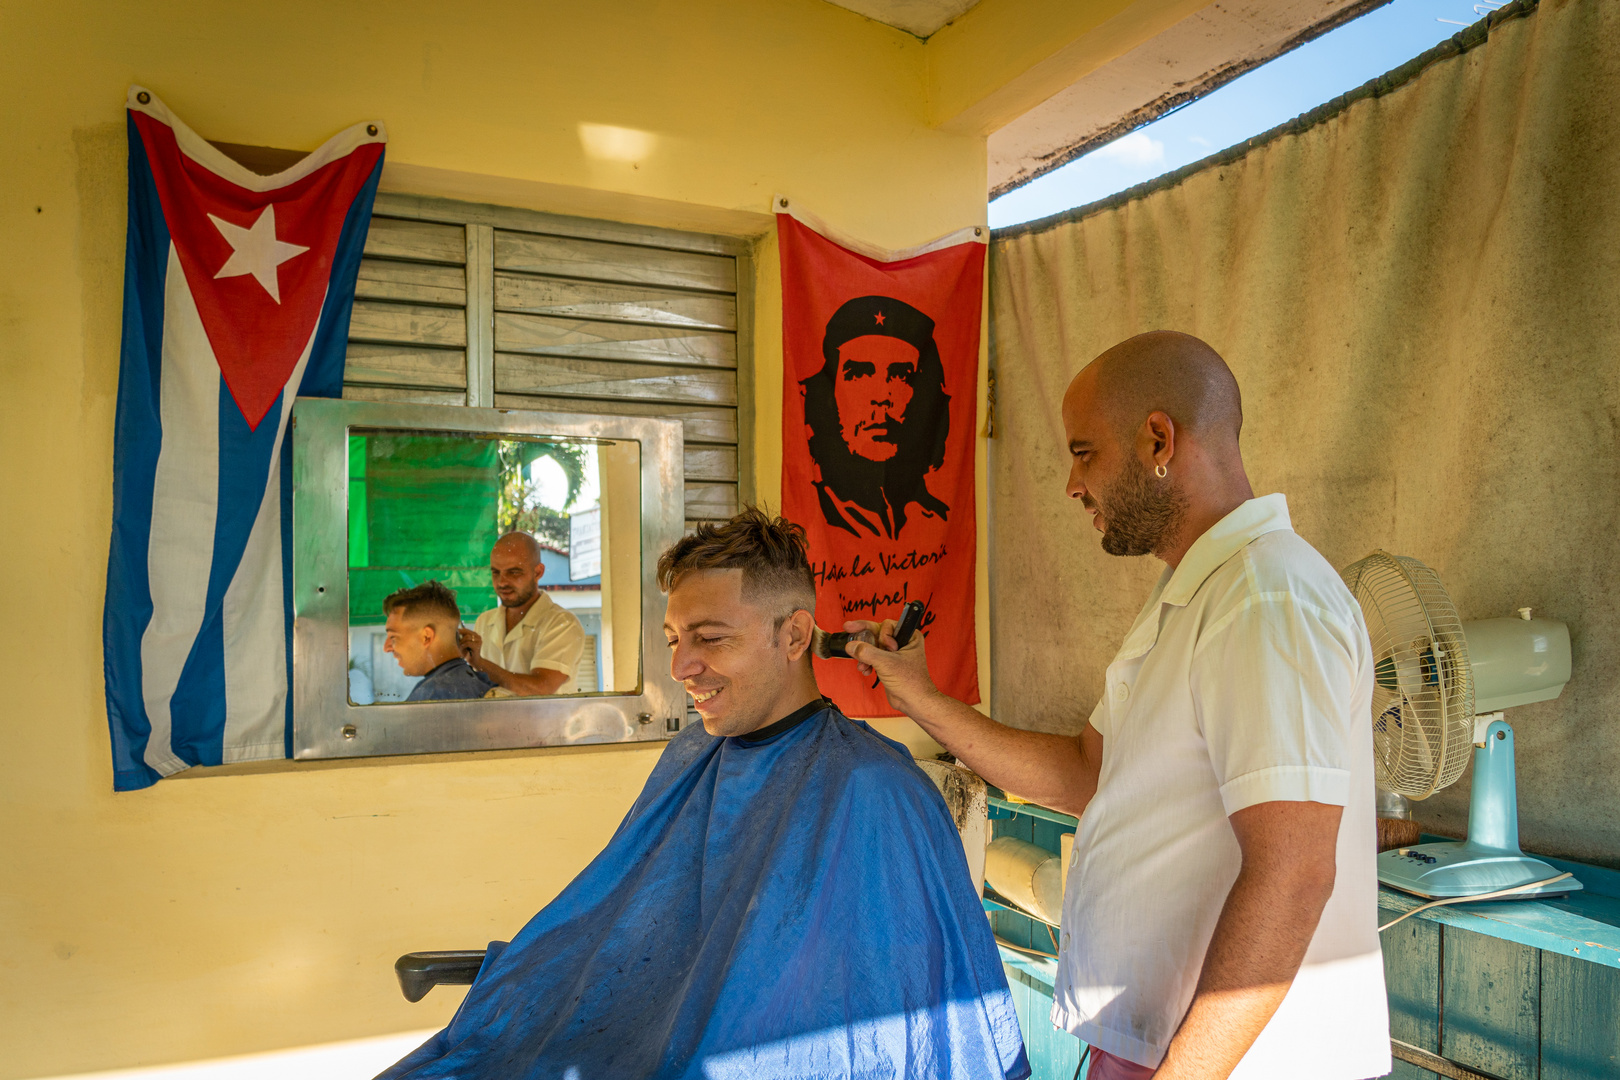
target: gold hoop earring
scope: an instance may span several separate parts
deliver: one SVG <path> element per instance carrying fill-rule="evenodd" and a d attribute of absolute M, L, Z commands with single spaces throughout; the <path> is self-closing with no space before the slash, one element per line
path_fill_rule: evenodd
<path fill-rule="evenodd" d="M 1166 466 L 1162 464 L 1158 464 L 1155 468 L 1155 473 L 1158 478 L 1163 479 L 1167 477 L 1168 473 Z"/>

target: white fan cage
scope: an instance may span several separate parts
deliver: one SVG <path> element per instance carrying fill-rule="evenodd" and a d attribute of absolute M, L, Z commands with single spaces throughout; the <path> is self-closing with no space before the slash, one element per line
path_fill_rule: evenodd
<path fill-rule="evenodd" d="M 1472 746 L 1474 715 L 1472 671 L 1458 613 L 1435 572 L 1420 561 L 1380 550 L 1342 570 L 1343 578 L 1363 610 L 1373 648 L 1376 675 L 1372 708 L 1376 778 L 1381 787 L 1419 801 L 1456 781 L 1467 766 Z"/>

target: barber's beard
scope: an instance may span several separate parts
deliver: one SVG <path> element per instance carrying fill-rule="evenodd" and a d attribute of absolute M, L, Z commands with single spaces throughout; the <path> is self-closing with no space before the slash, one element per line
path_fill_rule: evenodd
<path fill-rule="evenodd" d="M 1163 549 L 1179 531 L 1187 508 L 1187 498 L 1167 479 L 1160 479 L 1132 456 L 1128 460 L 1124 474 L 1096 500 L 1104 518 L 1104 528 L 1101 545 L 1106 553 L 1116 556 L 1137 556 L 1151 554 Z"/>
<path fill-rule="evenodd" d="M 504 607 L 515 608 L 521 607 L 535 599 L 538 591 L 537 587 L 522 594 L 509 597 L 503 596 L 497 596 Z"/>

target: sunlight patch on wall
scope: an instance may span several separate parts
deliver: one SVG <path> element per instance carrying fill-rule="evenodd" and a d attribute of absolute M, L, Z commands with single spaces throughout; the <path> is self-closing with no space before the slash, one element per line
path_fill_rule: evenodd
<path fill-rule="evenodd" d="M 278 1051 L 162 1066 L 147 1067 L 53 1077 L 48 1080 L 285 1080 L 290 1076 L 301 1080 L 354 1080 L 375 1075 L 405 1056 L 435 1033 L 437 1028 Z"/>
<path fill-rule="evenodd" d="M 639 129 L 611 125 L 581 122 L 578 126 L 581 143 L 587 156 L 599 161 L 634 162 L 644 160 L 655 152 L 659 139 L 655 133 Z"/>

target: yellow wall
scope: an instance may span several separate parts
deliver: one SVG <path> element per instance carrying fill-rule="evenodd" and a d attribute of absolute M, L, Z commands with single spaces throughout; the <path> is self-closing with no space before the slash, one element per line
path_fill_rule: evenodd
<path fill-rule="evenodd" d="M 600 534 L 602 547 L 601 625 L 606 647 L 602 649 L 606 670 L 603 687 L 638 694 L 643 684 L 640 652 L 643 634 L 641 580 L 642 555 L 640 545 L 641 462 L 638 443 L 616 442 L 599 447 Z M 663 658 L 647 657 L 649 667 Z"/>
<path fill-rule="evenodd" d="M 390 960 L 410 948 L 477 946 L 510 935 L 600 848 L 650 769 L 658 750 L 611 748 L 268 769 L 170 779 L 145 792 L 113 795 L 101 688 L 99 631 L 107 537 L 124 227 L 123 93 L 132 80 L 148 85 L 206 138 L 307 150 L 352 121 L 381 116 L 391 130 L 389 186 L 437 195 L 503 191 L 508 202 L 674 225 L 759 230 L 772 190 L 782 189 L 842 228 L 883 246 L 908 246 L 985 217 L 984 141 L 928 128 L 922 43 L 817 0 L 572 4 L 534 0 L 266 5 L 0 0 L 0 252 L 0 572 L 12 617 L 10 677 L 0 714 L 0 966 L 0 1078 L 218 1056 L 428 1026 L 446 1019 L 457 995 L 441 990 L 412 1007 L 394 989 Z M 762 241 L 757 312 L 760 490 L 774 498 L 779 467 L 780 324 L 773 242 Z M 653 136 L 634 161 L 605 161 L 585 153 L 581 123 L 637 129 Z"/>

